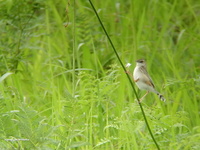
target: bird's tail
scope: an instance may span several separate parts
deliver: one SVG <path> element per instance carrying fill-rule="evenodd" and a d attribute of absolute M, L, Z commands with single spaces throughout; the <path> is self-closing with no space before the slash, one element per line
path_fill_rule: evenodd
<path fill-rule="evenodd" d="M 165 103 L 166 100 L 162 94 L 158 93 L 156 94 L 159 96 L 160 100 L 164 101 Z"/>

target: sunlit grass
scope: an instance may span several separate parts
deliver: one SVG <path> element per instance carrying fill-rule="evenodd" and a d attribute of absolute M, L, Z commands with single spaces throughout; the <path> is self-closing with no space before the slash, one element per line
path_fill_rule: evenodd
<path fill-rule="evenodd" d="M 58 1 L 39 1 L 32 3 L 28 1 L 0 1 L 1 32 L 0 47 L 1 66 L 0 91 L 0 122 L 1 132 L 0 149 L 86 149 L 111 150 L 122 149 L 126 150 L 139 149 L 156 149 L 147 129 L 139 107 L 134 94 L 124 72 L 119 64 L 105 35 L 102 30 L 92 9 L 87 1 L 76 1 L 75 6 L 73 1 Z M 144 58 L 147 62 L 147 68 L 155 84 L 157 90 L 164 95 L 167 100 L 164 104 L 155 94 L 151 93 L 145 98 L 142 104 L 153 133 L 161 149 L 199 149 L 200 133 L 199 101 L 200 97 L 199 93 L 200 85 L 199 73 L 200 69 L 199 40 L 199 2 L 186 1 L 153 1 L 131 0 L 129 1 L 94 1 L 95 6 L 124 64 L 128 62 L 132 64 L 130 71 L 134 69 L 136 59 Z M 140 97 L 145 91 L 138 91 Z M 24 9 L 18 9 L 22 4 Z M 74 15 L 74 7 L 76 10 Z"/>

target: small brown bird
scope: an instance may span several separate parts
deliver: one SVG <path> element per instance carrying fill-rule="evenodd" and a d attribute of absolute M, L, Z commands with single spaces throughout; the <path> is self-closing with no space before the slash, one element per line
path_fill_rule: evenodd
<path fill-rule="evenodd" d="M 140 103 L 146 95 L 150 92 L 156 93 L 159 97 L 161 100 L 165 102 L 166 99 L 164 98 L 162 94 L 160 94 L 157 90 L 156 92 L 154 84 L 153 82 L 147 71 L 146 67 L 146 63 L 145 60 L 141 59 L 140 59 L 136 61 L 136 66 L 133 73 L 133 77 L 135 82 L 139 89 L 144 90 L 148 91 L 147 92 L 140 100 Z"/>

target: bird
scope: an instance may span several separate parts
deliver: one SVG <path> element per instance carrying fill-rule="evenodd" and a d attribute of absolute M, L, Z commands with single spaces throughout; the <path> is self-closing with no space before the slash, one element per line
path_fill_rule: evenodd
<path fill-rule="evenodd" d="M 136 61 L 136 66 L 133 72 L 133 75 L 134 81 L 139 89 L 141 90 L 145 90 L 147 91 L 145 95 L 141 98 L 140 99 L 140 103 L 143 100 L 146 95 L 150 92 L 156 93 L 159 96 L 160 100 L 164 101 L 165 102 L 166 100 L 163 95 L 158 92 L 155 88 L 154 84 L 150 76 L 147 71 L 146 63 L 144 59 L 140 59 Z"/>

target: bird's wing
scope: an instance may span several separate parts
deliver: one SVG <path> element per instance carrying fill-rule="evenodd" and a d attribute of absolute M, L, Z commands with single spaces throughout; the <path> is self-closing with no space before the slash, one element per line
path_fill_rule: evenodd
<path fill-rule="evenodd" d="M 149 75 L 145 67 L 142 66 L 141 68 L 141 72 L 143 72 L 144 76 L 147 80 L 147 82 L 146 83 L 153 86 L 155 88 L 153 81 Z"/>

